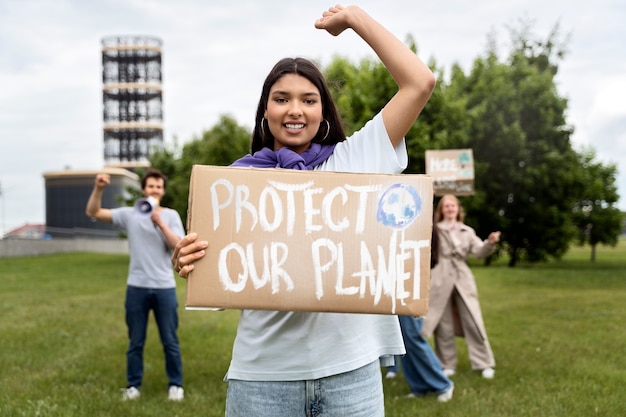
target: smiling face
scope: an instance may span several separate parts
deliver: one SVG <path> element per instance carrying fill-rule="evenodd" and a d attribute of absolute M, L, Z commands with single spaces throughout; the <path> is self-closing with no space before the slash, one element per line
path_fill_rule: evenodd
<path fill-rule="evenodd" d="M 459 204 L 456 198 L 448 196 L 443 196 L 441 203 L 441 212 L 443 219 L 450 222 L 458 220 L 459 216 Z"/>
<path fill-rule="evenodd" d="M 322 102 L 320 93 L 316 86 L 305 77 L 295 74 L 286 74 L 277 80 L 271 87 L 264 116 L 267 120 L 270 132 L 274 138 L 274 150 L 287 147 L 298 153 L 302 153 L 310 147 L 311 142 L 317 133 L 323 119 Z"/>
<path fill-rule="evenodd" d="M 160 201 L 165 193 L 164 182 L 163 178 L 149 177 L 146 179 L 144 188 L 142 189 L 142 193 L 144 197 L 152 197 L 158 201 Z"/>

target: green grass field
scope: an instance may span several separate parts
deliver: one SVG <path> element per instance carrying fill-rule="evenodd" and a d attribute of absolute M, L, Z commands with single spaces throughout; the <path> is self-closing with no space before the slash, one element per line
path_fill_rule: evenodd
<path fill-rule="evenodd" d="M 223 416 L 227 384 L 222 381 L 228 365 L 239 312 L 180 311 L 180 336 L 185 374 L 186 399 L 181 403 L 171 403 L 166 398 L 166 381 L 162 353 L 155 325 L 151 319 L 145 355 L 145 373 L 141 400 L 122 403 L 119 392 L 125 383 L 125 360 L 126 340 L 123 305 L 127 256 L 78 253 L 35 257 L 0 259 L 0 370 L 0 416 L 61 416 L 65 417 L 112 416 Z M 488 268 L 473 263 L 488 333 L 497 361 L 495 380 L 484 380 L 469 367 L 464 340 L 458 338 L 459 364 L 454 380 L 456 387 L 453 401 L 439 404 L 434 397 L 409 399 L 404 397 L 408 389 L 402 378 L 384 380 L 387 416 L 499 416 L 626 416 L 626 241 L 622 240 L 617 248 L 599 247 L 596 263 L 591 263 L 589 247 L 573 248 L 563 260 L 537 265 L 521 265 L 511 270 L 503 259 Z M 184 281 L 179 282 L 179 301 L 184 305 Z"/>

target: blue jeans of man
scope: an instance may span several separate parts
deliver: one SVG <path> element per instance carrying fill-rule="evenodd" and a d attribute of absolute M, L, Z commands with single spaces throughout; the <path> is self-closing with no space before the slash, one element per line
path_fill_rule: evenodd
<path fill-rule="evenodd" d="M 431 347 L 429 343 L 421 334 L 423 319 L 409 316 L 398 316 L 406 350 L 406 354 L 401 358 L 401 362 L 405 379 L 413 394 L 422 395 L 429 393 L 441 394 L 448 390 L 453 383 L 450 379 L 443 374 L 443 370 L 440 362 Z"/>
<path fill-rule="evenodd" d="M 149 313 L 152 309 L 155 318 L 164 352 L 166 372 L 170 385 L 182 386 L 182 362 L 179 341 L 177 336 L 178 320 L 178 304 L 175 288 L 160 289 L 142 288 L 131 286 L 127 286 L 125 306 L 129 340 L 129 346 L 127 352 L 127 376 L 128 386 L 141 387 L 143 372 L 143 352 L 146 339 Z"/>

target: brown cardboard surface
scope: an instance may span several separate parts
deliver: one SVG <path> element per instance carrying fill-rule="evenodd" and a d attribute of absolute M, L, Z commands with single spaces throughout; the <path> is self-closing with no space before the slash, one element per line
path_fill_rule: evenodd
<path fill-rule="evenodd" d="M 442 196 L 446 194 L 452 194 L 458 196 L 467 196 L 475 194 L 474 183 L 474 161 L 472 149 L 447 149 L 443 150 L 426 150 L 425 154 L 426 168 L 426 174 L 432 177 L 433 181 L 433 188 L 435 196 Z"/>
<path fill-rule="evenodd" d="M 207 255 L 197 262 L 187 281 L 186 308 L 246 309 L 424 315 L 427 311 L 430 273 L 430 244 L 432 229 L 432 178 L 424 175 L 389 175 L 206 166 L 194 165 L 191 176 L 187 225 L 189 232 L 196 232 L 199 240 L 209 241 Z"/>

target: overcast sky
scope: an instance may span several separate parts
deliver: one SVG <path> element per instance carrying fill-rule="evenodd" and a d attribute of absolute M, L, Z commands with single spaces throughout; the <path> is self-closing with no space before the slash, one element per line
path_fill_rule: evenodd
<path fill-rule="evenodd" d="M 144 35 L 162 38 L 164 127 L 166 143 L 185 142 L 213 126 L 221 115 L 229 114 L 241 124 L 251 127 L 263 79 L 276 60 L 286 56 L 305 56 L 327 65 L 336 54 L 356 61 L 374 54 L 352 31 L 335 38 L 314 28 L 313 23 L 333 2 L 314 0 L 213 2 L 205 0 L 0 0 L 0 225 L 0 233 L 27 223 L 45 223 L 45 191 L 43 173 L 66 169 L 99 169 L 103 167 L 101 38 L 109 36 Z M 425 2 L 417 0 L 366 0 L 357 3 L 403 40 L 410 34 L 416 39 L 421 59 L 434 60 L 448 71 L 453 63 L 459 63 L 467 70 L 475 58 L 484 54 L 488 33 L 497 33 L 502 56 L 509 50 L 507 27 L 519 25 L 520 18 L 533 21 L 533 33 L 544 40 L 557 22 L 563 35 L 570 34 L 569 53 L 561 64 L 557 82 L 559 93 L 570 101 L 566 120 L 577 129 L 572 139 L 575 148 L 589 144 L 597 150 L 599 161 L 617 163 L 619 171 L 620 208 L 626 210 L 626 17 L 626 3 L 621 0 L 580 1 L 576 0 L 513 0 L 500 3 L 492 0 L 442 0 Z"/>

